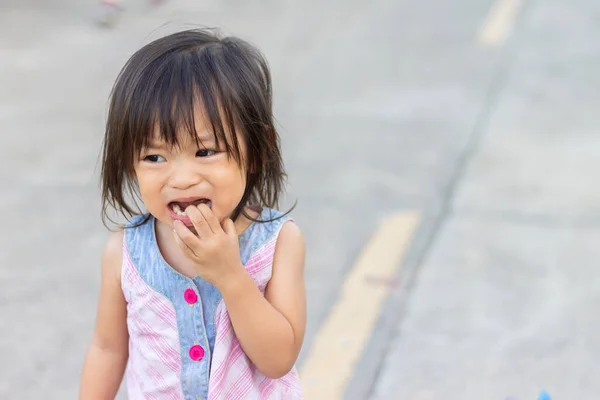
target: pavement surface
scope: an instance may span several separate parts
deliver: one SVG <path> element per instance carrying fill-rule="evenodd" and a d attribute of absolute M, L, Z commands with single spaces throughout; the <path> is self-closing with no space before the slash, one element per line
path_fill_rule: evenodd
<path fill-rule="evenodd" d="M 256 43 L 270 60 L 274 79 L 276 116 L 280 124 L 290 186 L 284 207 L 298 200 L 294 216 L 307 238 L 308 332 L 299 364 L 309 399 L 434 400 L 533 399 L 545 388 L 556 399 L 596 400 L 600 391 L 597 360 L 600 355 L 600 320 L 595 316 L 600 305 L 600 189 L 595 185 L 600 169 L 600 138 L 596 113 L 600 106 L 600 3 L 590 0 L 531 0 L 315 1 L 171 1 L 156 9 L 141 1 L 124 1 L 125 11 L 114 29 L 102 29 L 93 24 L 96 3 L 71 0 L 3 0 L 0 5 L 0 206 L 3 222 L 0 226 L 0 399 L 76 399 L 81 365 L 92 331 L 99 284 L 99 255 L 108 234 L 100 220 L 98 160 L 109 91 L 121 66 L 138 47 L 167 33 L 194 26 L 215 26 Z"/>

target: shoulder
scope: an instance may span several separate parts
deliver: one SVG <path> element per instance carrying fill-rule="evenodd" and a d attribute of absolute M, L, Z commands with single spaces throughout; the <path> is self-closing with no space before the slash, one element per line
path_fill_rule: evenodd
<path fill-rule="evenodd" d="M 108 274 L 120 279 L 124 234 L 124 230 L 120 229 L 120 230 L 112 232 L 107 239 L 102 255 L 102 269 L 104 275 Z"/>
<path fill-rule="evenodd" d="M 287 219 L 282 224 L 276 242 L 274 257 L 279 261 L 286 260 L 286 264 L 292 263 L 297 265 L 301 269 L 303 268 L 306 249 L 306 246 L 303 234 L 298 226 L 293 220 Z"/>
<path fill-rule="evenodd" d="M 288 243 L 305 247 L 305 243 L 303 235 L 300 229 L 293 219 L 285 219 L 282 223 L 277 240 L 277 243 L 280 244 L 281 242 Z"/>
<path fill-rule="evenodd" d="M 304 241 L 301 230 L 290 215 L 279 210 L 270 208 L 264 208 L 260 214 L 260 219 L 265 222 L 268 227 L 267 229 L 271 232 L 275 234 L 278 246 L 281 243 L 291 243 L 304 245 Z"/>
<path fill-rule="evenodd" d="M 103 258 L 105 257 L 111 259 L 118 258 L 122 258 L 122 249 L 124 237 L 124 229 L 120 229 L 111 233 L 108 238 L 104 247 L 103 254 Z"/>

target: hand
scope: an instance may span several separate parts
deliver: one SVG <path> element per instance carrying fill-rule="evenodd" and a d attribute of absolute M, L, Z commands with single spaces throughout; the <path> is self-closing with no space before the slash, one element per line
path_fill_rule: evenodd
<path fill-rule="evenodd" d="M 190 219 L 196 232 L 197 236 L 184 224 L 180 221 L 174 220 L 174 237 L 182 252 L 193 262 L 198 275 L 218 288 L 228 280 L 232 279 L 242 271 L 245 271 L 240 259 L 238 237 L 233 221 L 228 218 L 221 224 L 209 206 L 204 203 L 197 206 L 188 206 L 184 212 Z"/>

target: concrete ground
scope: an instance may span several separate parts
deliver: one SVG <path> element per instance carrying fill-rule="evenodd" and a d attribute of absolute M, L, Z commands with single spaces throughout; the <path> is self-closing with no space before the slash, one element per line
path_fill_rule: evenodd
<path fill-rule="evenodd" d="M 329 369 L 322 381 L 339 382 L 337 397 L 350 399 L 403 400 L 533 399 L 544 388 L 556 399 L 597 400 L 600 389 L 597 360 L 600 355 L 600 320 L 594 316 L 600 305 L 600 189 L 595 185 L 600 169 L 600 137 L 595 112 L 600 106 L 600 4 L 591 0 L 528 0 L 318 1 L 197 1 L 173 0 L 154 10 L 140 0 L 125 2 L 126 10 L 119 24 L 109 31 L 93 25 L 94 3 L 71 0 L 4 0 L 0 5 L 0 207 L 2 211 L 0 266 L 0 399 L 71 399 L 77 396 L 80 369 L 93 326 L 99 279 L 99 256 L 107 234 L 99 219 L 98 158 L 109 91 L 118 71 L 131 53 L 150 40 L 178 29 L 199 25 L 216 26 L 256 43 L 269 58 L 274 76 L 276 117 L 280 123 L 290 187 L 286 204 L 299 200 L 294 216 L 307 237 L 308 332 L 299 367 L 319 359 L 316 343 L 339 347 L 356 356 L 352 363 Z M 347 302 L 343 289 L 355 270 L 370 266 L 358 256 L 382 224 L 398 212 L 419 217 L 411 240 L 392 237 L 404 251 L 393 278 L 374 293 L 359 284 L 356 297 L 376 309 L 358 308 L 338 322 L 349 332 L 361 332 L 357 341 L 343 342 L 323 329 Z M 370 261 L 374 271 L 389 258 L 377 253 Z M 318 381 L 309 398 L 331 400 L 319 391 Z M 353 321 L 362 321 L 367 309 L 372 317 L 368 323 L 352 327 Z"/>

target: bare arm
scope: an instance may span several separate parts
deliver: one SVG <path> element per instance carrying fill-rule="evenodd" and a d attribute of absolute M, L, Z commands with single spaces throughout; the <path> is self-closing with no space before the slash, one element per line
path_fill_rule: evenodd
<path fill-rule="evenodd" d="M 262 373 L 271 378 L 279 378 L 288 373 L 296 361 L 304 338 L 306 319 L 306 300 L 304 280 L 305 242 L 299 229 L 295 223 L 285 223 L 280 232 L 276 246 L 273 264 L 273 272 L 264 297 L 256 286 L 251 276 L 243 270 L 238 278 L 230 280 L 220 288 L 235 332 L 244 351 Z"/>
<path fill-rule="evenodd" d="M 121 287 L 120 271 L 121 273 L 123 231 L 112 234 L 107 243 L 102 256 L 102 271 L 101 286 L 94 335 L 86 356 L 82 372 L 79 400 L 113 400 L 117 393 L 121 382 L 128 357 L 128 334 L 126 322 L 126 304 Z"/>

